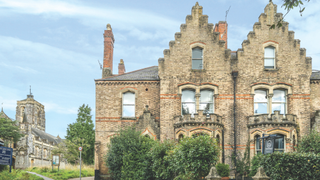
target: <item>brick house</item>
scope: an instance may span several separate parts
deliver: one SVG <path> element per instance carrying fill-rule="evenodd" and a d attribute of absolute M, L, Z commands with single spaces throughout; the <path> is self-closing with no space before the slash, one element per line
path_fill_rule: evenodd
<path fill-rule="evenodd" d="M 298 139 L 309 133 L 312 128 L 319 130 L 320 126 L 320 91 L 320 72 L 312 70 L 312 59 L 306 56 L 306 50 L 300 47 L 300 40 L 294 38 L 294 32 L 288 29 L 288 23 L 284 22 L 281 28 L 270 29 L 270 26 L 276 22 L 282 17 L 282 13 L 277 13 L 277 6 L 270 2 L 259 17 L 259 21 L 253 25 L 253 30 L 248 33 L 247 40 L 243 40 L 242 47 L 236 51 L 227 50 L 227 22 L 221 21 L 215 25 L 208 23 L 208 16 L 202 14 L 202 7 L 197 3 L 192 8 L 191 15 L 187 15 L 185 24 L 181 24 L 179 32 L 175 33 L 175 40 L 169 42 L 169 48 L 163 51 L 164 57 L 158 60 L 158 66 L 149 67 L 135 71 L 126 73 L 123 60 L 119 64 L 119 75 L 112 74 L 113 58 L 113 47 L 114 39 L 111 26 L 108 24 L 104 34 L 104 56 L 102 78 L 95 80 L 96 88 L 96 125 L 95 166 L 96 172 L 104 179 L 108 179 L 107 170 L 102 157 L 106 154 L 107 148 L 110 138 L 121 128 L 135 124 L 143 134 L 155 139 L 177 139 L 199 133 L 205 133 L 219 141 L 222 151 L 220 161 L 231 164 L 229 156 L 235 151 L 243 152 L 249 140 L 251 157 L 261 151 L 261 146 L 256 139 L 264 134 L 277 134 L 282 137 L 275 141 L 276 151 L 288 152 L 293 151 Z M 233 149 L 230 144 L 235 145 Z"/>

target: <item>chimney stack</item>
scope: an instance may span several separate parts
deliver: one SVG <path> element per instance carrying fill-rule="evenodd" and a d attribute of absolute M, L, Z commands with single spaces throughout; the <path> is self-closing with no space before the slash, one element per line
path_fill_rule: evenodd
<path fill-rule="evenodd" d="M 221 40 L 225 41 L 225 47 L 227 50 L 227 33 L 228 25 L 226 21 L 218 21 L 220 22 L 216 24 L 215 27 L 214 31 L 217 32 L 221 33 L 219 35 L 219 40 Z"/>
<path fill-rule="evenodd" d="M 112 29 L 110 24 L 107 24 L 107 30 L 105 30 L 103 36 L 104 34 L 104 52 L 103 63 L 102 78 L 106 78 L 107 77 L 112 76 L 113 62 L 113 54 L 114 42 L 115 40 L 113 34 Z"/>
<path fill-rule="evenodd" d="M 125 67 L 123 59 L 120 59 L 120 62 L 118 66 L 118 75 L 124 74 L 126 71 L 125 72 Z"/>

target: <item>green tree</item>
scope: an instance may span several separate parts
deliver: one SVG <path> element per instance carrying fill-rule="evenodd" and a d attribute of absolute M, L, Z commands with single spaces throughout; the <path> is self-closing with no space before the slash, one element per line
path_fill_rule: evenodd
<path fill-rule="evenodd" d="M 207 176 L 211 167 L 215 165 L 218 160 L 219 154 L 220 149 L 215 139 L 210 138 L 210 136 L 198 136 L 193 138 L 187 137 L 183 138 L 176 146 L 171 154 L 172 158 L 171 165 L 175 171 L 177 177 L 174 179 L 183 179 L 187 178 L 196 179 Z"/>
<path fill-rule="evenodd" d="M 126 127 L 128 128 L 119 131 L 117 135 L 113 136 L 110 140 L 110 144 L 108 144 L 108 151 L 105 157 L 105 161 L 111 175 L 115 179 L 139 179 L 143 180 L 148 179 L 153 179 L 153 173 L 151 167 L 151 158 L 148 153 L 152 147 L 155 141 L 145 136 L 140 136 L 141 132 L 136 131 L 134 127 Z"/>
<path fill-rule="evenodd" d="M 20 138 L 24 136 L 25 135 L 21 134 L 19 128 L 16 124 L 17 124 L 16 121 L 13 121 L 9 119 L 4 118 L 0 118 L 0 138 L 5 142 L 5 146 L 7 146 L 9 142 L 10 143 L 14 142 L 15 143 L 20 140 Z"/>
<path fill-rule="evenodd" d="M 320 154 L 320 133 L 317 133 L 319 132 L 313 130 L 311 133 L 306 136 L 302 137 L 298 144 L 297 151 L 301 153 L 305 153 L 312 152 L 310 153 Z"/>
<path fill-rule="evenodd" d="M 94 125 L 92 120 L 91 109 L 88 105 L 83 104 L 83 105 L 79 107 L 78 113 L 78 117 L 75 123 L 71 124 L 68 125 L 67 132 L 66 140 L 68 140 L 69 146 L 66 147 L 69 148 L 74 148 L 77 152 L 77 148 L 80 146 L 84 146 L 84 145 L 88 144 L 88 147 L 83 147 L 82 156 L 83 162 L 87 164 L 93 164 L 94 160 L 94 150 L 95 134 Z M 68 149 L 68 151 L 73 151 L 69 149 Z M 73 162 L 71 161 L 71 163 L 75 163 Z"/>
<path fill-rule="evenodd" d="M 283 0 L 282 8 L 283 6 L 287 12 L 286 13 L 278 22 L 275 23 L 277 24 L 274 24 L 269 28 L 274 29 L 276 27 L 281 27 L 285 17 L 289 12 L 295 8 L 299 7 L 299 12 L 301 16 L 305 9 L 305 7 L 303 7 L 304 3 L 303 5 L 303 0 L 287 0 Z M 310 0 L 304 0 L 306 2 L 310 2 Z"/>

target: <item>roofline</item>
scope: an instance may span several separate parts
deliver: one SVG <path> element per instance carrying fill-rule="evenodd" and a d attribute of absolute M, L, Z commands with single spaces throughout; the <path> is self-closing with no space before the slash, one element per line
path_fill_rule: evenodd
<path fill-rule="evenodd" d="M 119 74 L 104 78 L 105 79 L 94 79 L 94 81 L 108 81 L 108 79 L 109 78 L 119 76 L 125 75 L 139 71 L 154 67 L 159 67 L 157 66 L 152 66 L 144 68 L 129 72 L 122 74 L 119 75 Z M 122 80 L 109 80 L 110 81 L 124 81 Z M 140 81 L 144 81 L 146 80 L 142 80 Z M 125 81 L 127 81 L 127 80 L 123 80 Z M 131 81 L 130 79 L 129 81 Z"/>

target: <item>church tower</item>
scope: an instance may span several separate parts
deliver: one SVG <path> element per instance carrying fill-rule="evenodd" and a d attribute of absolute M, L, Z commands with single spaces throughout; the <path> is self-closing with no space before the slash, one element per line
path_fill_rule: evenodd
<path fill-rule="evenodd" d="M 30 94 L 26 96 L 28 98 L 20 101 L 17 101 L 16 114 L 16 119 L 19 123 L 20 124 L 20 128 L 22 131 L 26 131 L 31 130 L 31 127 L 38 129 L 42 131 L 45 131 L 45 115 L 44 106 L 40 103 L 35 100 L 34 101 L 34 97 L 32 94 L 30 88 Z"/>

